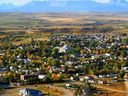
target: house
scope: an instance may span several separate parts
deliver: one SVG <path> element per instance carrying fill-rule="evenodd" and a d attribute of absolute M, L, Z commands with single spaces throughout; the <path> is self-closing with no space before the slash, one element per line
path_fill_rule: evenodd
<path fill-rule="evenodd" d="M 32 61 L 28 58 L 29 59 L 24 59 L 24 63 L 27 64 Z"/>
<path fill-rule="evenodd" d="M 126 72 L 128 72 L 128 67 L 122 67 L 121 69 L 125 71 Z"/>
<path fill-rule="evenodd" d="M 116 77 L 118 75 L 115 73 L 110 73 L 112 74 L 107 74 L 107 77 Z"/>
<path fill-rule="evenodd" d="M 101 84 L 107 84 L 107 81 L 103 81 L 99 80 L 98 83 Z"/>
<path fill-rule="evenodd" d="M 106 75 L 98 75 L 99 78 L 106 78 L 108 76 Z"/>
<path fill-rule="evenodd" d="M 76 84 L 73 84 L 67 83 L 65 87 L 70 89 L 74 89 L 78 87 Z"/>
<path fill-rule="evenodd" d="M 79 81 L 79 79 L 80 81 L 79 76 L 74 76 L 70 77 L 70 80 L 73 81 Z"/>
<path fill-rule="evenodd" d="M 105 78 L 116 77 L 118 75 L 115 73 L 109 73 L 111 74 L 101 75 L 103 74 L 97 76 L 100 78 Z"/>
<path fill-rule="evenodd" d="M 41 91 L 32 89 L 24 88 L 26 89 L 19 90 L 19 95 L 26 96 L 43 96 Z"/>
<path fill-rule="evenodd" d="M 67 82 L 66 87 L 70 87 L 72 85 L 68 83 Z"/>
<path fill-rule="evenodd" d="M 80 80 L 80 81 L 84 81 L 86 79 L 81 77 Z"/>
<path fill-rule="evenodd" d="M 102 55 L 95 55 L 91 56 L 91 59 L 101 58 L 99 57 Z"/>
<path fill-rule="evenodd" d="M 38 75 L 38 79 L 42 79 L 46 78 L 46 75 Z"/>
<path fill-rule="evenodd" d="M 85 79 L 88 80 L 93 80 L 95 78 L 91 76 L 85 76 Z"/>
<path fill-rule="evenodd" d="M 94 84 L 98 83 L 98 81 L 94 79 L 95 80 L 88 80 L 88 82 L 93 84 L 96 83 Z"/>
<path fill-rule="evenodd" d="M 4 73 L 8 71 L 8 69 L 6 68 L 0 68 L 0 73 Z"/>
<path fill-rule="evenodd" d="M 114 83 L 118 82 L 117 78 L 113 78 L 111 82 Z"/>
<path fill-rule="evenodd" d="M 61 53 L 65 53 L 69 50 L 72 50 L 72 48 L 66 45 L 64 45 L 64 46 L 59 48 L 59 52 Z"/>

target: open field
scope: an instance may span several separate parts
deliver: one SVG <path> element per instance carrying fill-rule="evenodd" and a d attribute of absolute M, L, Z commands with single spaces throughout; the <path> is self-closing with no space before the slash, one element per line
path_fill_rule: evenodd
<path fill-rule="evenodd" d="M 13 44 L 20 45 L 21 43 L 25 43 L 30 41 L 31 39 L 40 40 L 48 40 L 48 38 L 52 35 L 56 35 L 67 34 L 72 33 L 70 34 L 91 33 L 110 33 L 117 32 L 128 33 L 128 16 L 127 18 L 128 13 L 123 13 L 123 15 L 119 13 L 106 13 L 108 14 L 102 13 L 0 13 L 0 32 L 3 32 L 0 37 L 0 44 L 9 43 L 12 41 L 11 43 Z M 30 35 L 32 34 L 33 36 Z"/>
<path fill-rule="evenodd" d="M 103 88 L 101 87 L 108 89 L 106 88 L 111 89 L 116 91 L 117 90 L 123 91 L 121 92 L 126 91 L 125 84 L 122 82 L 117 82 L 119 83 L 115 83 L 110 86 L 106 85 L 99 85 L 101 84 L 97 85 L 96 86 L 100 88 L 100 87 Z"/>
<path fill-rule="evenodd" d="M 127 24 L 128 22 L 128 20 L 127 13 L 123 13 L 123 15 L 119 13 L 106 13 L 108 14 L 102 13 L 33 13 L 29 14 L 25 13 L 0 13 L 0 28 L 17 28 L 22 29 L 22 30 L 27 28 L 32 29 L 30 28 L 34 29 L 50 27 L 52 27 L 56 26 L 56 28 L 61 26 L 61 27 L 65 26 L 70 27 L 68 26 L 73 27 L 81 26 L 85 27 L 89 26 L 102 25 L 107 26 L 107 24 L 111 25 L 118 24 L 120 25 L 121 23 L 123 24 Z M 128 28 L 128 25 L 126 25 L 127 26 Z"/>

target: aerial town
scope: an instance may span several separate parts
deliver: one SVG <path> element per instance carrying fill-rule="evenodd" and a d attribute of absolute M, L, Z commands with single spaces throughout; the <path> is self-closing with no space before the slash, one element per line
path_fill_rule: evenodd
<path fill-rule="evenodd" d="M 101 94 L 100 96 L 102 96 L 102 94 L 108 94 L 99 90 L 98 92 L 98 86 L 102 85 L 113 86 L 119 82 L 126 82 L 124 81 L 128 79 L 128 41 L 127 34 L 123 34 L 119 33 L 117 34 L 90 34 L 73 35 L 71 34 L 59 36 L 55 36 L 49 37 L 49 40 L 45 41 L 36 41 L 32 39 L 31 42 L 30 42 L 16 46 L 17 45 L 11 45 L 8 47 L 1 47 L 0 60 L 1 60 L 0 71 L 0 81 L 3 82 L 1 88 L 13 86 L 33 85 L 37 86 L 41 84 L 51 84 L 51 87 L 52 86 L 57 83 L 62 83 L 63 88 L 65 88 L 69 90 L 73 90 L 72 94 L 75 94 L 75 96 L 78 96 L 78 94 L 81 96 L 86 96 L 83 94 L 92 94 L 91 96 L 94 94 Z M 31 89 L 27 89 L 26 88 L 19 91 L 20 94 L 24 94 L 28 90 L 31 92 Z M 31 95 L 34 96 L 40 96 L 42 95 Z M 38 94 L 42 91 L 37 92 Z"/>
<path fill-rule="evenodd" d="M 128 96 L 128 0 L 0 0 L 0 96 Z"/>

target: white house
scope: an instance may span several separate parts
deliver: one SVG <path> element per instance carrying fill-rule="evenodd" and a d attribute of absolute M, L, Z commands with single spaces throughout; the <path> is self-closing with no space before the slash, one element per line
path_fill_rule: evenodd
<path fill-rule="evenodd" d="M 19 95 L 26 96 L 43 96 L 41 91 L 32 89 L 24 88 L 26 89 L 19 90 Z"/>
<path fill-rule="evenodd" d="M 126 72 L 128 72 L 128 67 L 122 67 L 121 69 L 125 71 Z"/>
<path fill-rule="evenodd" d="M 38 75 L 38 79 L 44 79 L 46 76 L 47 75 Z"/>
<path fill-rule="evenodd" d="M 64 45 L 64 46 L 59 48 L 59 52 L 61 53 L 65 53 L 69 50 L 72 50 L 72 48 L 66 45 Z"/>

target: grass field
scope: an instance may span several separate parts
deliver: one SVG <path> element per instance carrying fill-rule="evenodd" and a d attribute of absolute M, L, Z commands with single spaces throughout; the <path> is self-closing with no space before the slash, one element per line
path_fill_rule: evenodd
<path fill-rule="evenodd" d="M 125 91 L 126 91 L 126 90 L 125 86 L 123 82 L 117 82 L 119 83 L 115 83 L 111 85 L 112 86 L 98 84 L 98 86 L 109 88 L 116 90 Z"/>
<path fill-rule="evenodd" d="M 18 39 L 20 40 L 15 41 L 16 38 L 9 40 L 11 39 L 7 40 L 14 44 L 19 45 L 19 44 L 29 42 L 32 38 L 36 40 L 48 40 L 48 37 L 50 36 L 49 33 L 54 33 L 54 35 L 62 34 L 66 34 L 73 33 L 71 34 L 90 33 L 100 33 L 98 32 L 104 33 L 108 32 L 110 33 L 117 32 L 128 33 L 128 16 L 127 18 L 128 13 L 124 13 L 120 15 L 120 13 L 106 13 L 108 14 L 102 13 L 0 13 L 0 32 L 5 32 L 10 33 L 8 32 L 13 32 L 13 36 L 15 36 L 15 33 L 20 32 L 25 32 L 24 34 L 26 35 L 27 33 L 28 37 L 23 36 L 19 38 L 18 36 Z M 6 38 L 6 35 L 2 35 L 1 34 L 0 39 L 5 38 Z M 6 43 L 8 42 L 3 42 L 2 40 L 2 43 Z M 33 36 L 30 35 L 33 34 Z M 47 34 L 48 36 L 46 36 Z M 110 29 L 112 30 L 109 30 Z"/>
<path fill-rule="evenodd" d="M 28 43 L 29 42 L 33 39 L 38 41 L 42 41 L 49 40 L 50 35 L 48 34 L 45 34 L 41 35 L 30 35 L 27 37 L 23 37 L 19 38 L 18 37 L 19 41 L 15 41 L 11 44 L 17 45 L 20 45 L 22 43 Z"/>
<path fill-rule="evenodd" d="M 19 91 L 20 89 L 24 89 L 24 88 L 31 88 L 31 89 L 36 89 L 36 90 L 39 90 L 42 91 L 43 94 L 47 94 L 48 96 L 62 96 L 64 94 L 63 91 L 59 90 L 57 88 L 51 88 L 45 85 L 39 85 L 36 87 L 34 85 L 26 85 L 26 86 L 21 86 L 21 87 L 14 87 L 15 88 L 7 89 L 4 91 L 4 94 L 2 96 L 19 96 Z M 0 96 L 1 96 L 1 95 Z"/>
<path fill-rule="evenodd" d="M 77 14 L 73 13 L 55 13 L 57 14 L 49 13 L 35 13 L 31 14 L 23 13 L 0 13 L 0 26 L 4 26 L 9 27 L 9 26 L 14 27 L 18 27 L 18 28 L 22 26 L 24 28 L 29 28 L 38 27 L 36 26 L 41 27 L 45 27 L 49 26 L 47 27 L 58 26 L 66 26 L 64 25 L 71 26 L 75 26 L 75 27 L 84 25 L 85 26 L 87 24 L 96 24 L 98 21 L 98 23 L 107 24 L 112 24 L 116 23 L 117 24 L 121 22 L 124 24 L 126 24 L 128 21 L 127 13 L 119 15 L 121 14 L 119 13 L 120 14 L 114 13 L 116 14 L 112 13 L 106 13 L 108 14 L 102 13 L 75 13 Z M 127 24 L 126 26 L 128 26 Z"/>

